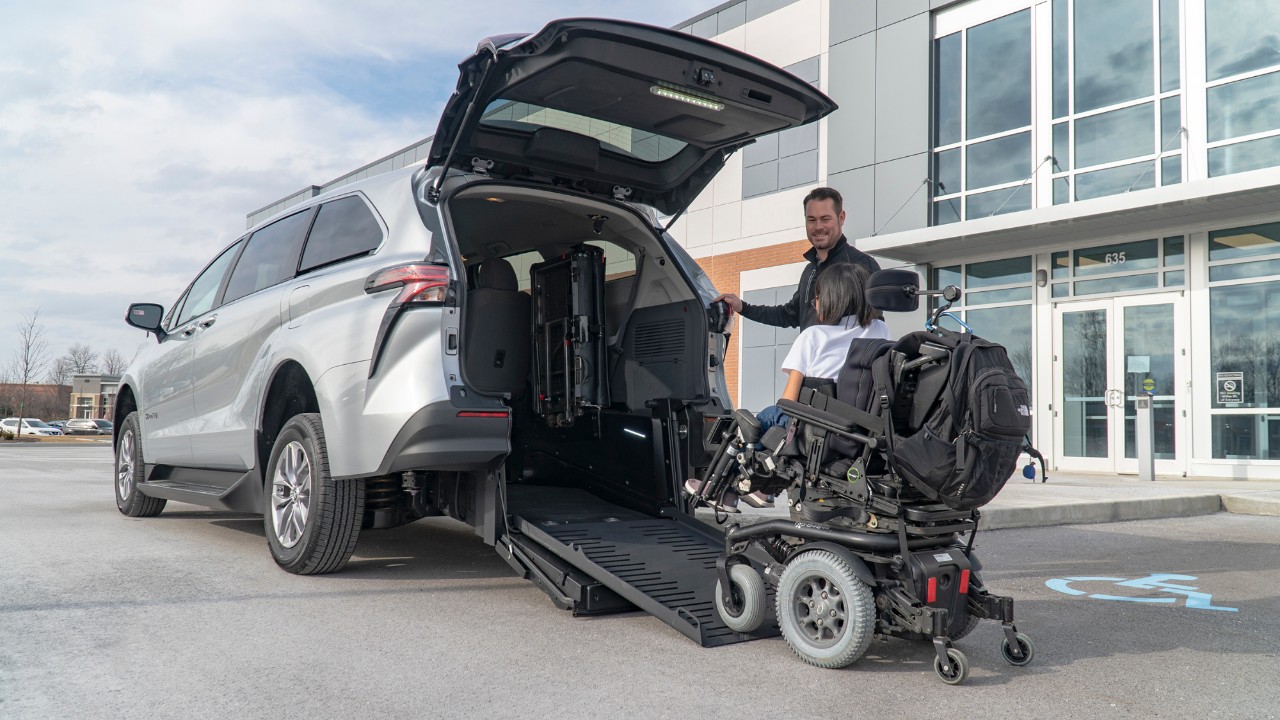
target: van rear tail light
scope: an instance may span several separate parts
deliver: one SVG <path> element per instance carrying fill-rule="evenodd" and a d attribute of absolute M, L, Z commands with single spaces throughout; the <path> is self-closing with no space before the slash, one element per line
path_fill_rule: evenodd
<path fill-rule="evenodd" d="M 402 288 L 392 304 L 399 305 L 410 303 L 443 303 L 447 298 L 450 279 L 449 266 L 424 263 L 410 263 L 384 268 L 374 273 L 365 282 L 365 293 L 376 293 L 394 287 Z"/>

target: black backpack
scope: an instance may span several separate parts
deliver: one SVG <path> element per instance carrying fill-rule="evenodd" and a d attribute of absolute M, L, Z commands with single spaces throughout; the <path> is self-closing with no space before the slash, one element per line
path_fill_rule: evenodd
<path fill-rule="evenodd" d="M 872 403 L 886 404 L 892 416 L 893 445 L 889 460 L 894 470 L 927 498 L 942 502 L 954 509 L 972 510 L 986 504 L 999 492 L 1014 471 L 1031 423 L 1029 394 L 1025 383 L 1015 372 L 1004 347 L 971 334 L 962 334 L 940 329 L 933 332 L 915 332 L 901 338 L 889 352 L 877 357 L 872 370 L 877 391 Z"/>

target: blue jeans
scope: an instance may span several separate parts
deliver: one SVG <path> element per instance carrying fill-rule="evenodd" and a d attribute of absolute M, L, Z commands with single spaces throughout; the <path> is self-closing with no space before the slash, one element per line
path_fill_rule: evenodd
<path fill-rule="evenodd" d="M 760 424 L 760 435 L 761 437 L 771 428 L 775 426 L 785 424 L 789 418 L 775 405 L 770 405 L 755 415 Z"/>

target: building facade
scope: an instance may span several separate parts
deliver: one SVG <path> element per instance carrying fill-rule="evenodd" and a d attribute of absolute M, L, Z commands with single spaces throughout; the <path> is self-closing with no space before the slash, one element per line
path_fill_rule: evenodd
<path fill-rule="evenodd" d="M 1135 473 L 1134 401 L 1139 392 L 1153 395 L 1157 474 L 1280 479 L 1280 339 L 1280 115 L 1280 0 L 738 0 L 711 8 L 678 27 L 781 65 L 829 94 L 841 108 L 817 124 L 764 138 L 735 156 L 674 226 L 671 234 L 702 264 L 719 289 L 755 302 L 782 302 L 794 292 L 806 247 L 801 200 L 812 187 L 829 184 L 844 193 L 848 239 L 887 265 L 915 266 L 934 288 L 954 283 L 965 291 L 954 314 L 978 334 L 1003 343 L 1034 394 L 1034 440 L 1057 470 Z M 740 406 L 758 408 L 773 402 L 782 386 L 779 362 L 797 332 L 742 321 L 725 367 Z M 425 140 L 308 194 L 375 171 L 421 162 Z M 899 333 L 919 325 L 920 317 L 891 319 Z M 287 204 L 287 198 L 250 216 L 250 225 Z"/>
<path fill-rule="evenodd" d="M 74 374 L 71 385 L 69 419 L 109 419 L 113 417 L 114 404 L 118 390 L 120 376 L 93 374 Z"/>

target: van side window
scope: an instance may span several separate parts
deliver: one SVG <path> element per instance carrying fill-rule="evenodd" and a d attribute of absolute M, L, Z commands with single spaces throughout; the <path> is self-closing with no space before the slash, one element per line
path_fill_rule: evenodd
<path fill-rule="evenodd" d="M 182 325 L 192 318 L 200 315 L 212 309 L 215 298 L 230 265 L 243 243 L 242 239 L 223 252 L 198 276 L 189 289 L 175 325 Z"/>
<path fill-rule="evenodd" d="M 381 242 L 383 234 L 378 222 L 364 202 L 358 196 L 350 196 L 322 204 L 303 251 L 299 272 L 306 272 L 319 267 L 368 253 L 376 249 Z"/>
<path fill-rule="evenodd" d="M 277 221 L 255 232 L 251 237 L 228 282 L 223 302 L 228 303 L 293 277 L 302 243 L 313 211 L 308 209 Z"/>

